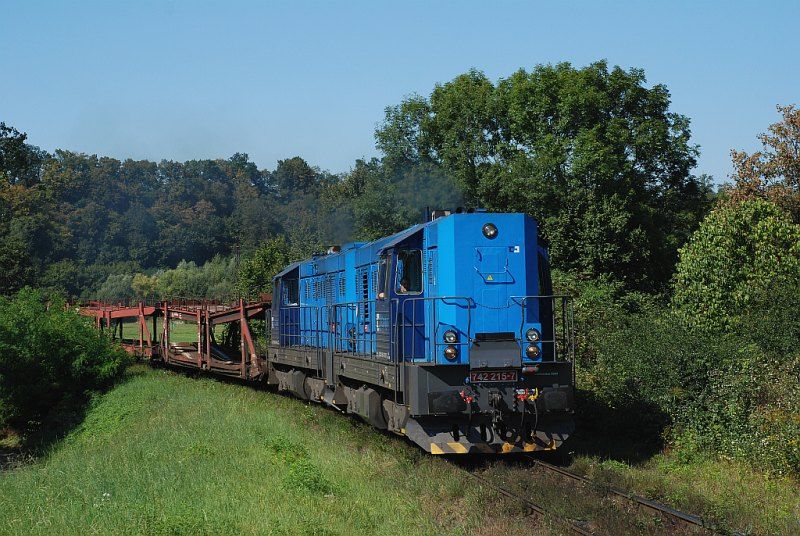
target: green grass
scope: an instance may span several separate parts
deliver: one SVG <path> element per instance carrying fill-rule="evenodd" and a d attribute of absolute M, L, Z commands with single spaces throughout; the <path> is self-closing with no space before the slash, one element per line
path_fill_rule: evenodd
<path fill-rule="evenodd" d="M 657 455 L 643 464 L 632 466 L 617 462 L 582 457 L 575 460 L 573 467 L 576 471 L 590 476 L 598 481 L 633 491 L 711 520 L 722 526 L 745 534 L 786 535 L 800 535 L 800 483 L 793 478 L 769 474 L 754 470 L 739 462 L 715 458 L 684 460 L 670 452 Z"/>
<path fill-rule="evenodd" d="M 309 406 L 282 396 L 244 386 L 207 379 L 195 379 L 169 372 L 135 367 L 125 382 L 96 400 L 82 424 L 37 462 L 0 474 L 0 531 L 4 534 L 315 534 L 484 533 L 529 531 L 537 526 L 520 514 L 520 507 L 481 490 L 446 462 L 424 454 L 401 439 L 381 434 L 362 424 L 318 406 Z"/>
<path fill-rule="evenodd" d="M 524 517 L 520 506 L 475 483 L 445 461 L 426 454 L 400 438 L 375 431 L 371 427 L 327 409 L 251 387 L 134 366 L 123 383 L 94 401 L 81 424 L 35 462 L 0 473 L 0 533 L 5 534 L 423 534 L 540 534 L 567 533 L 563 526 L 553 519 Z M 800 491 L 795 480 L 768 476 L 732 462 L 708 460 L 681 460 L 666 452 L 636 466 L 579 455 L 571 467 L 575 471 L 709 518 L 728 528 L 750 534 L 800 534 Z M 581 520 L 600 534 L 671 534 L 673 530 L 664 520 L 614 499 L 599 488 L 581 486 L 512 458 L 490 460 L 476 468 L 491 481 L 504 484 L 564 517 Z"/>

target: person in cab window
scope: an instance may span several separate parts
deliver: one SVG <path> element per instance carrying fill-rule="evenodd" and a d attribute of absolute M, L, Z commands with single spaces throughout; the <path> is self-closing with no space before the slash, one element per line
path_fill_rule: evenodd
<path fill-rule="evenodd" d="M 399 251 L 397 259 L 396 279 L 397 283 L 396 292 L 399 294 L 420 293 L 422 289 L 422 275 L 421 254 L 420 250 Z"/>

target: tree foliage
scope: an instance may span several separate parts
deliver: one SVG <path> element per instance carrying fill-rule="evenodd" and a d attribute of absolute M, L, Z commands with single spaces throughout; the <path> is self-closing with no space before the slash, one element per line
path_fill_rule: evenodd
<path fill-rule="evenodd" d="M 181 261 L 175 268 L 152 270 L 148 273 L 138 272 L 123 272 L 110 274 L 102 283 L 94 294 L 95 298 L 111 303 L 139 300 L 150 301 L 172 299 L 203 299 L 227 302 L 237 298 L 236 282 L 237 268 L 235 258 L 216 257 L 199 266 L 192 261 Z"/>
<path fill-rule="evenodd" d="M 65 309 L 63 302 L 48 302 L 41 293 L 25 288 L 14 299 L 0 298 L 0 427 L 5 425 L 26 426 L 29 421 L 39 419 L 66 397 L 81 397 L 88 391 L 103 388 L 119 377 L 128 361 L 127 354 L 73 311 Z"/>
<path fill-rule="evenodd" d="M 763 198 L 771 201 L 788 212 L 796 223 L 800 223 L 800 111 L 793 106 L 778 106 L 778 111 L 783 119 L 769 126 L 767 133 L 760 134 L 759 139 L 763 146 L 762 150 L 751 154 L 741 151 L 732 150 L 731 154 L 735 170 L 733 177 L 736 185 L 727 192 L 733 202 L 745 199 Z"/>
<path fill-rule="evenodd" d="M 295 240 L 315 251 L 327 236 L 323 227 L 317 226 L 315 217 L 322 191 L 340 179 L 310 166 L 299 157 L 280 161 L 275 171 L 260 170 L 240 152 L 227 159 L 174 162 L 125 161 L 58 150 L 51 156 L 25 143 L 25 135 L 3 124 L 0 130 L 0 294 L 10 294 L 28 284 L 60 290 L 70 296 L 118 296 L 123 299 L 146 291 L 140 288 L 134 293 L 125 279 L 138 272 L 152 274 L 153 270 L 178 266 L 183 261 L 201 266 L 217 255 L 230 256 L 239 251 L 247 254 L 272 235 L 296 233 Z M 348 238 L 353 232 L 344 229 Z"/>
<path fill-rule="evenodd" d="M 529 213 L 539 221 L 544 235 L 550 242 L 554 265 L 594 277 L 608 273 L 631 288 L 658 290 L 667 283 L 679 248 L 707 210 L 709 189 L 708 178 L 691 176 L 698 150 L 690 141 L 689 119 L 669 110 L 669 93 L 663 85 L 646 88 L 643 70 L 609 69 L 604 61 L 578 69 L 566 63 L 538 66 L 529 72 L 521 70 L 494 84 L 480 71 L 472 70 L 436 87 L 428 99 L 415 95 L 386 110 L 385 120 L 376 131 L 377 144 L 391 167 L 430 163 L 441 167 L 458 182 L 469 205 Z"/>
<path fill-rule="evenodd" d="M 9 185 L 29 185 L 36 182 L 40 163 L 46 155 L 43 151 L 26 143 L 27 135 L 0 121 L 0 182 Z"/>
<path fill-rule="evenodd" d="M 272 292 L 272 278 L 290 262 L 290 252 L 289 245 L 283 237 L 277 237 L 266 242 L 243 260 L 238 270 L 237 291 L 240 296 L 250 299 L 257 299 Z"/>
<path fill-rule="evenodd" d="M 50 260 L 47 251 L 59 251 L 57 230 L 48 211 L 48 199 L 44 193 L 32 187 L 39 181 L 40 168 L 44 155 L 42 151 L 25 143 L 26 135 L 0 121 L 0 295 L 8 293 L 36 280 Z"/>
<path fill-rule="evenodd" d="M 775 353 L 766 348 L 775 344 L 775 334 L 764 339 L 754 336 L 748 325 L 727 333 L 712 333 L 684 324 L 682 316 L 669 309 L 631 316 L 624 326 L 609 333 L 599 341 L 599 358 L 590 378 L 592 392 L 598 393 L 616 418 L 611 425 L 614 433 L 628 433 L 639 439 L 643 436 L 664 437 L 684 456 L 714 452 L 737 458 L 774 471 L 797 474 L 800 470 L 800 445 L 796 442 L 800 429 L 800 391 L 797 380 L 800 373 L 800 356 L 796 349 L 800 343 L 797 330 L 779 335 L 780 342 L 789 341 L 793 346 L 792 351 Z M 757 311 L 770 317 L 781 316 L 779 308 L 788 305 L 793 315 L 799 313 L 795 297 L 790 304 L 782 297 L 798 290 L 797 285 L 782 285 L 771 289 L 771 301 Z"/>

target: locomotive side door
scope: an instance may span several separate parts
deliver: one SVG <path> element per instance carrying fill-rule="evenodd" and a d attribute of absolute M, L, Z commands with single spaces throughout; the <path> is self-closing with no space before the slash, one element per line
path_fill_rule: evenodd
<path fill-rule="evenodd" d="M 391 295 L 396 303 L 396 342 L 398 358 L 407 361 L 422 360 L 426 359 L 425 350 L 425 328 L 422 249 L 418 247 L 410 246 L 398 249 L 393 256 L 394 266 L 391 283 Z"/>
<path fill-rule="evenodd" d="M 391 255 L 385 253 L 380 256 L 378 267 L 378 286 L 376 290 L 375 310 L 376 350 L 378 357 L 386 359 L 395 359 L 394 328 L 392 319 L 396 313 L 395 300 L 390 299 L 391 294 L 390 287 L 392 262 Z"/>

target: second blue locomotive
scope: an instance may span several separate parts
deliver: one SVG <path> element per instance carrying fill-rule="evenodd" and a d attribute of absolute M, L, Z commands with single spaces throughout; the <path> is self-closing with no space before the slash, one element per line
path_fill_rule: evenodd
<path fill-rule="evenodd" d="M 397 234 L 368 243 L 352 243 L 287 267 L 276 276 L 271 319 L 271 340 L 268 351 L 268 381 L 304 399 L 322 402 L 358 415 L 375 426 L 403 435 L 433 454 L 502 453 L 555 449 L 573 430 L 574 373 L 571 311 L 567 297 L 552 296 L 547 250 L 539 242 L 536 221 L 522 214 L 435 211 L 424 222 Z"/>

